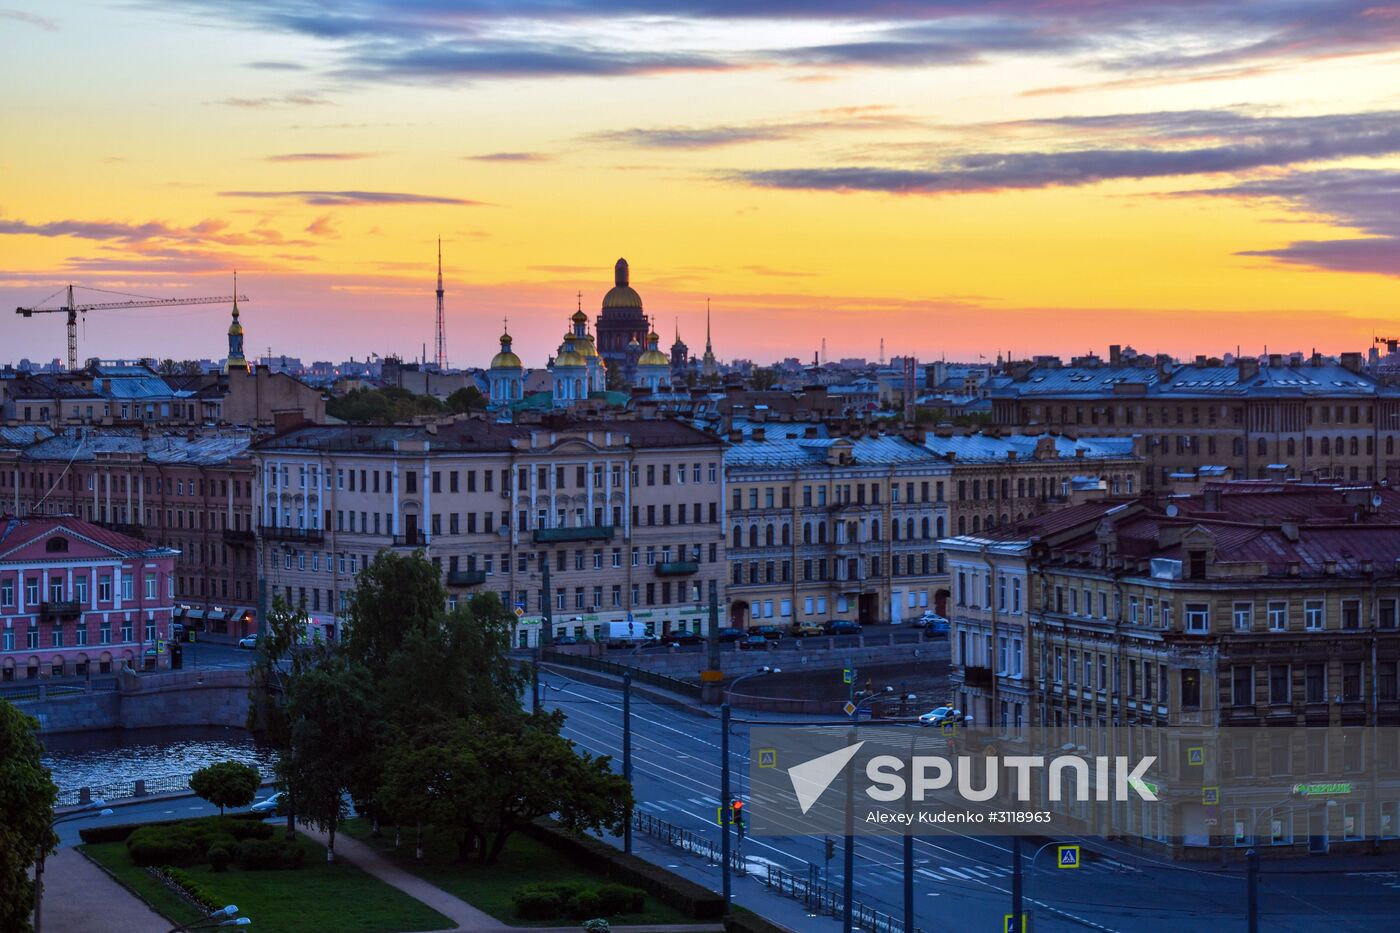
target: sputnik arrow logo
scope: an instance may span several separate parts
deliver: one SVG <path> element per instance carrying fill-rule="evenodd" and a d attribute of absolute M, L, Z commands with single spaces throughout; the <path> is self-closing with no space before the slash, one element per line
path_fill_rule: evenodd
<path fill-rule="evenodd" d="M 788 771 L 801 811 L 805 815 L 865 743 L 861 741 L 849 746 L 791 767 Z"/>

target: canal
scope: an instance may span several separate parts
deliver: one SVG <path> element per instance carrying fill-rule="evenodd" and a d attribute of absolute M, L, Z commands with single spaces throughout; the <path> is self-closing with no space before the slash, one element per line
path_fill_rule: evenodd
<path fill-rule="evenodd" d="M 151 782 L 180 775 L 188 776 L 206 765 L 222 760 L 237 760 L 257 767 L 265 778 L 271 776 L 275 754 L 270 746 L 259 742 L 246 730 L 220 727 L 164 727 L 155 729 L 112 730 L 44 735 L 40 736 L 44 749 L 43 762 L 51 771 L 60 793 L 60 800 L 85 786 L 96 789 L 132 784 L 139 779 Z"/>

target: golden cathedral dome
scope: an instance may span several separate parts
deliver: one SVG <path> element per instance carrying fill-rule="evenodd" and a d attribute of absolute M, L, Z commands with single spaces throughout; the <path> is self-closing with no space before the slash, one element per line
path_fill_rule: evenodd
<path fill-rule="evenodd" d="M 666 355 L 657 350 L 653 349 L 642 354 L 638 359 L 638 366 L 657 366 L 670 367 L 670 361 Z"/>
<path fill-rule="evenodd" d="M 603 300 L 602 309 L 630 309 L 641 310 L 643 306 L 641 297 L 629 284 L 630 275 L 628 265 L 625 259 L 620 258 L 615 265 L 615 286 L 608 291 Z"/>
<path fill-rule="evenodd" d="M 501 335 L 500 339 L 501 351 L 494 356 L 490 364 L 490 369 L 494 370 L 505 369 L 523 369 L 523 364 L 519 357 L 511 351 L 512 339 L 508 332 Z"/>

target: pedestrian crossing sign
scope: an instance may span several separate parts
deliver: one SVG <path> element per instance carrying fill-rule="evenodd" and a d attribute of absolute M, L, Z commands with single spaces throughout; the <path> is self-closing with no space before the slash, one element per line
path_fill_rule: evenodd
<path fill-rule="evenodd" d="M 758 768 L 776 768 L 776 749 L 767 748 L 758 750 Z"/>
<path fill-rule="evenodd" d="M 1021 913 L 1021 921 L 1019 927 L 1015 922 L 1015 914 L 1005 914 L 1003 929 L 1004 933 L 1023 933 L 1027 930 L 1026 919 L 1026 913 Z"/>
<path fill-rule="evenodd" d="M 1202 788 L 1202 804 L 1210 806 L 1219 804 L 1219 786 L 1208 786 Z"/>
<path fill-rule="evenodd" d="M 954 719 L 941 723 L 941 730 L 943 735 L 946 736 L 951 737 L 956 735 L 957 727 L 957 723 Z"/>
<path fill-rule="evenodd" d="M 1204 766 L 1204 746 L 1188 747 L 1188 763 L 1192 766 Z"/>
<path fill-rule="evenodd" d="M 1072 845 L 1061 845 L 1057 847 L 1058 861 L 1058 867 L 1062 869 L 1077 869 L 1081 867 L 1080 852 L 1080 846 L 1076 844 Z"/>
<path fill-rule="evenodd" d="M 843 683 L 847 684 L 851 684 L 853 680 L 853 673 L 851 669 L 847 668 L 843 670 Z"/>

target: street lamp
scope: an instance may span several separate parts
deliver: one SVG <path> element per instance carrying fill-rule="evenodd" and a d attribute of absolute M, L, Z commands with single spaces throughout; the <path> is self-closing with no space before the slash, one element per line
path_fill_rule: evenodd
<path fill-rule="evenodd" d="M 33 922 L 34 933 L 41 933 L 42 921 L 43 875 L 48 845 L 47 839 L 38 846 L 35 868 Z M 105 807 L 105 800 L 97 799 L 83 806 L 79 810 L 53 820 L 49 823 L 49 832 L 51 836 L 54 828 L 60 824 L 96 816 L 110 816 L 115 811 Z"/>
<path fill-rule="evenodd" d="M 843 933 L 852 933 L 853 925 L 853 914 L 854 820 L 852 792 L 850 776 L 852 767 L 848 761 L 847 771 L 843 863 Z M 850 730 L 848 736 L 848 746 L 854 742 L 855 729 L 861 709 L 867 704 L 893 693 L 894 687 L 886 686 L 883 691 L 870 694 L 852 705 L 849 712 L 850 720 Z"/>
<path fill-rule="evenodd" d="M 726 688 L 721 709 L 721 757 L 720 766 L 721 776 L 720 797 L 721 805 L 720 814 L 722 873 L 722 894 L 727 905 L 730 901 L 732 886 L 731 882 L 730 843 L 728 823 L 724 818 L 724 810 L 729 807 L 731 797 L 730 786 L 729 752 L 730 698 L 734 689 L 740 682 L 753 677 L 771 673 L 782 673 L 780 668 L 764 666 L 757 670 L 737 677 Z"/>

